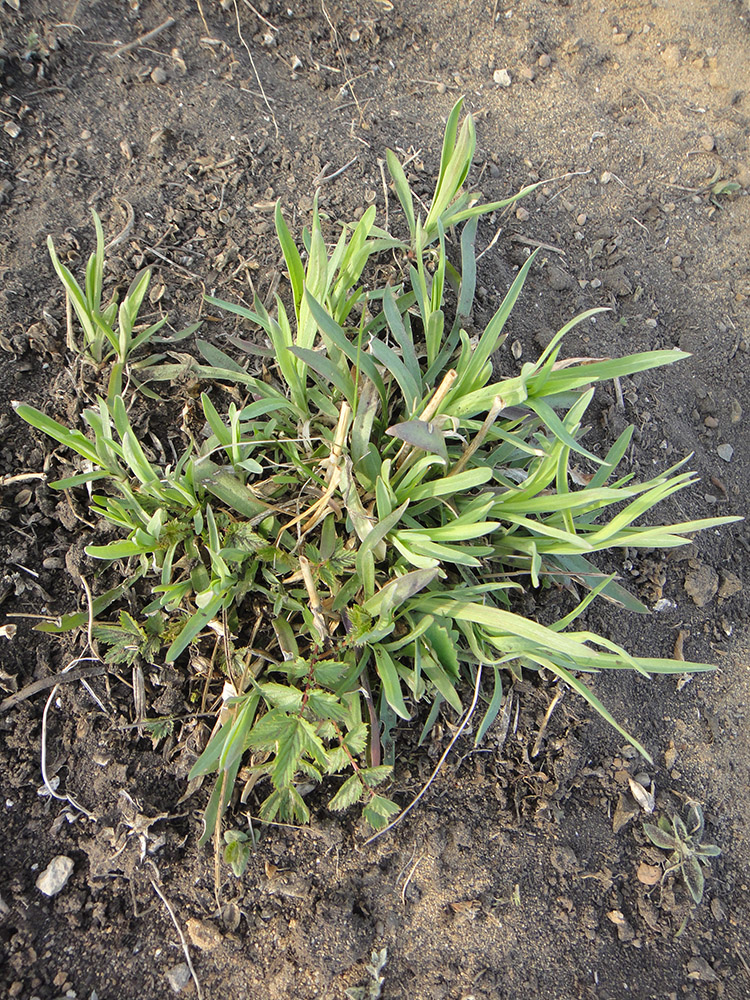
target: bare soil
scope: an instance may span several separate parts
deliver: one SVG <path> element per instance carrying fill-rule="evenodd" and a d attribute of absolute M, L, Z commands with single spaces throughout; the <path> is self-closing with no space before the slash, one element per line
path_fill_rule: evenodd
<path fill-rule="evenodd" d="M 49 232 L 73 269 L 81 268 L 92 247 L 91 208 L 101 213 L 108 239 L 125 234 L 109 254 L 109 280 L 126 288 L 139 266 L 154 265 L 152 312 L 168 311 L 173 330 L 199 317 L 203 291 L 234 299 L 269 292 L 281 265 L 269 209 L 279 197 L 295 232 L 308 220 L 315 188 L 330 217 L 352 219 L 374 201 L 384 222 L 385 198 L 379 163 L 387 146 L 399 152 L 420 195 L 430 197 L 446 115 L 460 94 L 477 119 L 478 149 L 472 180 L 488 199 L 502 199 L 533 179 L 551 179 L 516 211 L 483 221 L 475 327 L 486 322 L 532 246 L 544 247 L 515 314 L 498 369 L 512 375 L 575 312 L 603 304 L 612 310 L 569 335 L 567 356 L 606 356 L 677 345 L 693 355 L 676 367 L 623 381 L 621 398 L 602 392 L 590 441 L 605 449 L 627 422 L 636 424 L 631 470 L 644 476 L 690 453 L 701 483 L 665 506 L 666 519 L 747 512 L 750 255 L 750 14 L 740 0 L 418 1 L 296 0 L 225 3 L 7 0 L 0 8 L 0 452 L 2 548 L 0 616 L 18 632 L 2 642 L 0 685 L 6 695 L 62 669 L 77 649 L 33 631 L 34 617 L 84 606 L 79 573 L 94 574 L 82 548 L 94 537 L 83 510 L 38 479 L 7 479 L 51 468 L 50 446 L 15 419 L 9 401 L 20 398 L 75 421 L 86 391 L 65 348 L 65 306 L 44 247 Z M 167 975 L 185 959 L 166 901 L 186 938 L 204 998 L 345 998 L 344 989 L 372 982 L 365 968 L 373 950 L 387 948 L 384 1000 L 750 997 L 750 768 L 747 568 L 750 534 L 744 522 L 698 536 L 688 550 L 626 554 L 615 566 L 636 595 L 662 609 L 646 619 L 595 606 L 586 624 L 642 653 L 716 662 L 720 670 L 691 680 L 600 677 L 596 692 L 653 753 L 650 767 L 570 694 L 555 708 L 536 756 L 533 744 L 555 689 L 542 677 L 514 687 L 507 731 L 497 723 L 478 752 L 463 737 L 420 807 L 398 829 L 367 846 L 365 827 L 317 809 L 310 829 L 266 828 L 241 880 L 220 868 L 222 912 L 216 908 L 212 851 L 197 846 L 207 785 L 188 794 L 186 775 L 210 728 L 210 720 L 192 721 L 155 746 L 134 728 L 130 676 L 90 679 L 99 705 L 81 684 L 62 685 L 46 718 L 49 772 L 92 818 L 40 793 L 39 751 L 46 691 L 1 714 L 0 983 L 8 997 L 124 1000 L 175 996 Z M 693 908 L 680 880 L 644 885 L 637 874 L 665 857 L 646 842 L 627 778 L 655 781 L 657 816 L 696 798 L 707 811 L 707 837 L 723 850 L 709 868 L 703 904 Z M 451 736 L 456 719 L 445 716 L 426 747 L 416 748 L 423 719 L 402 727 L 393 795 L 405 805 L 421 788 Z M 146 676 L 150 712 L 190 714 L 191 679 L 155 666 Z M 60 894 L 48 899 L 35 881 L 56 854 L 72 858 L 74 873 Z M 551 616 L 550 597 L 528 593 L 527 613 Z M 218 343 L 234 327 L 207 315 L 205 326 Z M 170 19 L 175 22 L 140 45 L 117 51 Z M 233 815 L 238 827 L 254 801 Z"/>

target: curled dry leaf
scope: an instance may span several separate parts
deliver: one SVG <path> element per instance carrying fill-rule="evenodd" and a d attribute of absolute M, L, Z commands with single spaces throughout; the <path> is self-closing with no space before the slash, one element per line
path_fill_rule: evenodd
<path fill-rule="evenodd" d="M 631 793 L 638 804 L 648 814 L 653 813 L 655 805 L 655 799 L 653 791 L 649 791 L 639 782 L 631 778 L 628 779 Z"/>

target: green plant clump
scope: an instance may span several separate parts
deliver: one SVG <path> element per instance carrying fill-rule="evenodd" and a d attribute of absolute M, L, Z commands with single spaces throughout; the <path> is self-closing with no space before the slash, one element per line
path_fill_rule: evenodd
<path fill-rule="evenodd" d="M 597 594 L 637 612 L 647 610 L 590 560 L 595 552 L 616 548 L 665 548 L 684 544 L 695 531 L 735 520 L 727 516 L 659 526 L 644 521 L 652 507 L 694 481 L 681 462 L 643 483 L 617 470 L 632 440 L 630 427 L 602 458 L 586 447 L 584 422 L 596 385 L 685 358 L 677 349 L 642 353 L 614 360 L 564 362 L 559 356 L 565 333 L 600 310 L 589 310 L 564 325 L 538 359 L 514 376 L 493 381 L 492 357 L 504 343 L 506 323 L 536 257 L 531 254 L 480 337 L 471 339 L 465 329 L 474 299 L 476 274 L 474 246 L 478 216 L 515 200 L 483 206 L 464 188 L 476 143 L 471 115 L 459 129 L 460 101 L 448 121 L 436 191 L 424 223 L 416 215 L 406 179 L 394 153 L 387 158 L 409 231 L 404 241 L 374 226 L 374 206 L 328 246 L 317 202 L 300 251 L 277 208 L 276 227 L 289 278 L 289 296 L 277 299 L 273 316 L 257 298 L 251 308 L 210 299 L 208 303 L 243 317 L 267 334 L 266 377 L 259 377 L 208 341 L 197 340 L 200 361 L 186 354 L 147 367 L 141 378 L 171 380 L 191 375 L 213 390 L 200 396 L 205 428 L 172 465 L 154 457 L 140 440 L 119 386 L 83 413 L 89 434 L 64 426 L 26 404 L 17 404 L 18 415 L 79 456 L 79 469 L 53 487 L 92 487 L 91 510 L 119 530 L 120 539 L 86 548 L 94 559 L 125 562 L 123 582 L 94 601 L 95 634 L 109 645 L 108 659 L 210 661 L 225 673 L 225 696 L 214 732 L 191 775 L 217 774 L 203 839 L 216 835 L 242 764 L 243 778 L 263 791 L 261 819 L 308 820 L 304 789 L 332 775 L 330 809 L 341 810 L 361 802 L 368 823 L 381 829 L 399 809 L 381 790 L 393 765 L 392 729 L 427 701 L 426 734 L 444 705 L 461 714 L 467 682 L 475 683 L 484 703 L 474 737 L 480 742 L 502 706 L 502 675 L 547 669 L 576 691 L 648 758 L 646 751 L 615 720 L 581 677 L 602 670 L 635 670 L 644 675 L 708 670 L 710 665 L 631 655 L 612 640 L 570 627 Z M 512 597 L 524 579 L 534 587 L 578 584 L 588 592 L 568 614 L 547 628 L 513 611 Z M 101 615 L 140 577 L 150 582 L 151 599 L 138 616 L 104 620 Z M 86 277 L 97 333 L 101 262 Z M 222 385 L 245 394 L 244 403 L 217 407 Z M 52 631 L 85 623 L 84 613 L 42 627 Z M 378 277 L 385 258 L 398 266 L 396 282 Z M 571 475 L 571 460 L 590 468 L 587 476 Z M 121 366 L 129 359 L 104 330 Z M 232 859 L 241 865 L 242 846 L 234 838 Z M 448 260 L 448 230 L 457 252 Z M 112 308 L 100 317 L 108 330 Z"/>
<path fill-rule="evenodd" d="M 705 879 L 702 866 L 708 864 L 708 859 L 719 856 L 721 852 L 718 846 L 703 842 L 704 828 L 705 824 L 702 808 L 697 802 L 688 803 L 685 822 L 677 813 L 673 815 L 671 821 L 665 817 L 660 818 L 657 825 L 645 822 L 642 829 L 654 845 L 663 850 L 671 852 L 662 878 L 679 871 L 695 903 L 700 904 L 703 898 Z"/>

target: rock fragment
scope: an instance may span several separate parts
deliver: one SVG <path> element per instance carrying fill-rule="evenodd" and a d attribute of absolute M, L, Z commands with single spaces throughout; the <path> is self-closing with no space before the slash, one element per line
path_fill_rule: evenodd
<path fill-rule="evenodd" d="M 72 859 L 62 854 L 53 858 L 45 870 L 39 876 L 36 881 L 37 888 L 46 895 L 50 897 L 57 895 L 64 887 L 73 872 L 74 864 Z"/>
<path fill-rule="evenodd" d="M 195 918 L 190 918 L 187 922 L 187 932 L 194 946 L 203 951 L 211 951 L 216 949 L 222 944 L 223 938 L 221 932 L 211 923 Z"/>
<path fill-rule="evenodd" d="M 693 566 L 688 572 L 685 578 L 684 585 L 686 591 L 698 607 L 704 607 L 709 604 L 719 590 L 719 579 L 718 574 L 714 568 L 706 564 L 701 563 Z"/>
<path fill-rule="evenodd" d="M 183 990 L 190 980 L 190 971 L 187 963 L 180 963 L 169 970 L 166 974 L 166 978 L 170 986 L 174 993 L 178 993 Z"/>

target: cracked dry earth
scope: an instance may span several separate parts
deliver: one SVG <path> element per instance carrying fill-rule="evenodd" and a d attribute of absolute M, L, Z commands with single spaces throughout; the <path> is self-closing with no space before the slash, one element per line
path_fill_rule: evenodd
<path fill-rule="evenodd" d="M 91 250 L 90 209 L 98 210 L 110 241 L 109 280 L 126 288 L 139 266 L 154 265 L 151 309 L 179 329 L 197 318 L 203 291 L 234 299 L 273 287 L 281 265 L 269 210 L 277 197 L 296 230 L 308 220 L 316 184 L 326 213 L 351 220 L 374 201 L 382 224 L 386 205 L 378 160 L 389 146 L 406 160 L 414 190 L 429 198 L 446 116 L 460 94 L 476 118 L 478 146 L 472 179 L 488 200 L 506 196 L 532 180 L 551 179 L 513 212 L 482 221 L 475 327 L 487 321 L 532 246 L 543 247 L 496 365 L 511 375 L 575 312 L 605 304 L 611 311 L 569 335 L 566 356 L 611 355 L 678 345 L 693 356 L 676 367 L 622 381 L 622 396 L 601 391 L 589 446 L 606 449 L 626 423 L 636 424 L 630 470 L 645 475 L 691 453 L 700 484 L 666 504 L 665 519 L 747 513 L 748 457 L 750 95 L 748 7 L 738 0 L 465 0 L 239 1 L 7 0 L 0 8 L 0 515 L 3 696 L 63 669 L 78 650 L 33 631 L 34 617 L 84 606 L 78 581 L 91 533 L 78 510 L 44 483 L 49 444 L 19 425 L 9 401 L 21 398 L 61 416 L 80 412 L 77 372 L 65 350 L 65 306 L 44 247 L 48 233 L 75 270 Z M 740 999 L 750 995 L 750 740 L 748 736 L 748 526 L 741 522 L 667 554 L 627 552 L 613 568 L 655 612 L 646 620 L 594 604 L 586 624 L 639 653 L 715 661 L 720 670 L 691 680 L 601 677 L 595 690 L 652 752 L 654 766 L 642 760 L 570 693 L 556 706 L 539 747 L 534 743 L 555 690 L 541 677 L 509 689 L 507 711 L 477 753 L 463 736 L 420 808 L 392 833 L 365 847 L 366 830 L 315 803 L 309 829 L 268 828 L 239 880 L 222 864 L 217 909 L 212 851 L 197 846 L 208 788 L 189 789 L 186 776 L 210 729 L 195 721 L 154 744 L 134 727 L 129 675 L 61 686 L 46 718 L 48 771 L 83 809 L 43 795 L 38 757 L 47 689 L 1 713 L 0 992 L 10 998 L 132 1000 L 197 995 L 177 929 L 184 935 L 202 997 L 268 1000 L 375 996 L 369 956 L 387 948 L 381 995 L 386 1000 Z M 709 867 L 704 900 L 694 909 L 680 880 L 653 881 L 664 854 L 647 842 L 630 778 L 654 788 L 658 816 L 693 798 L 704 804 L 709 839 L 723 852 Z M 422 719 L 403 725 L 393 795 L 404 805 L 419 791 L 451 736 L 456 720 L 446 716 L 418 750 Z M 154 668 L 145 679 L 150 714 L 187 714 L 190 680 L 174 668 Z M 556 598 L 528 592 L 525 612 L 551 618 Z M 218 343 L 231 329 L 209 322 Z"/>

